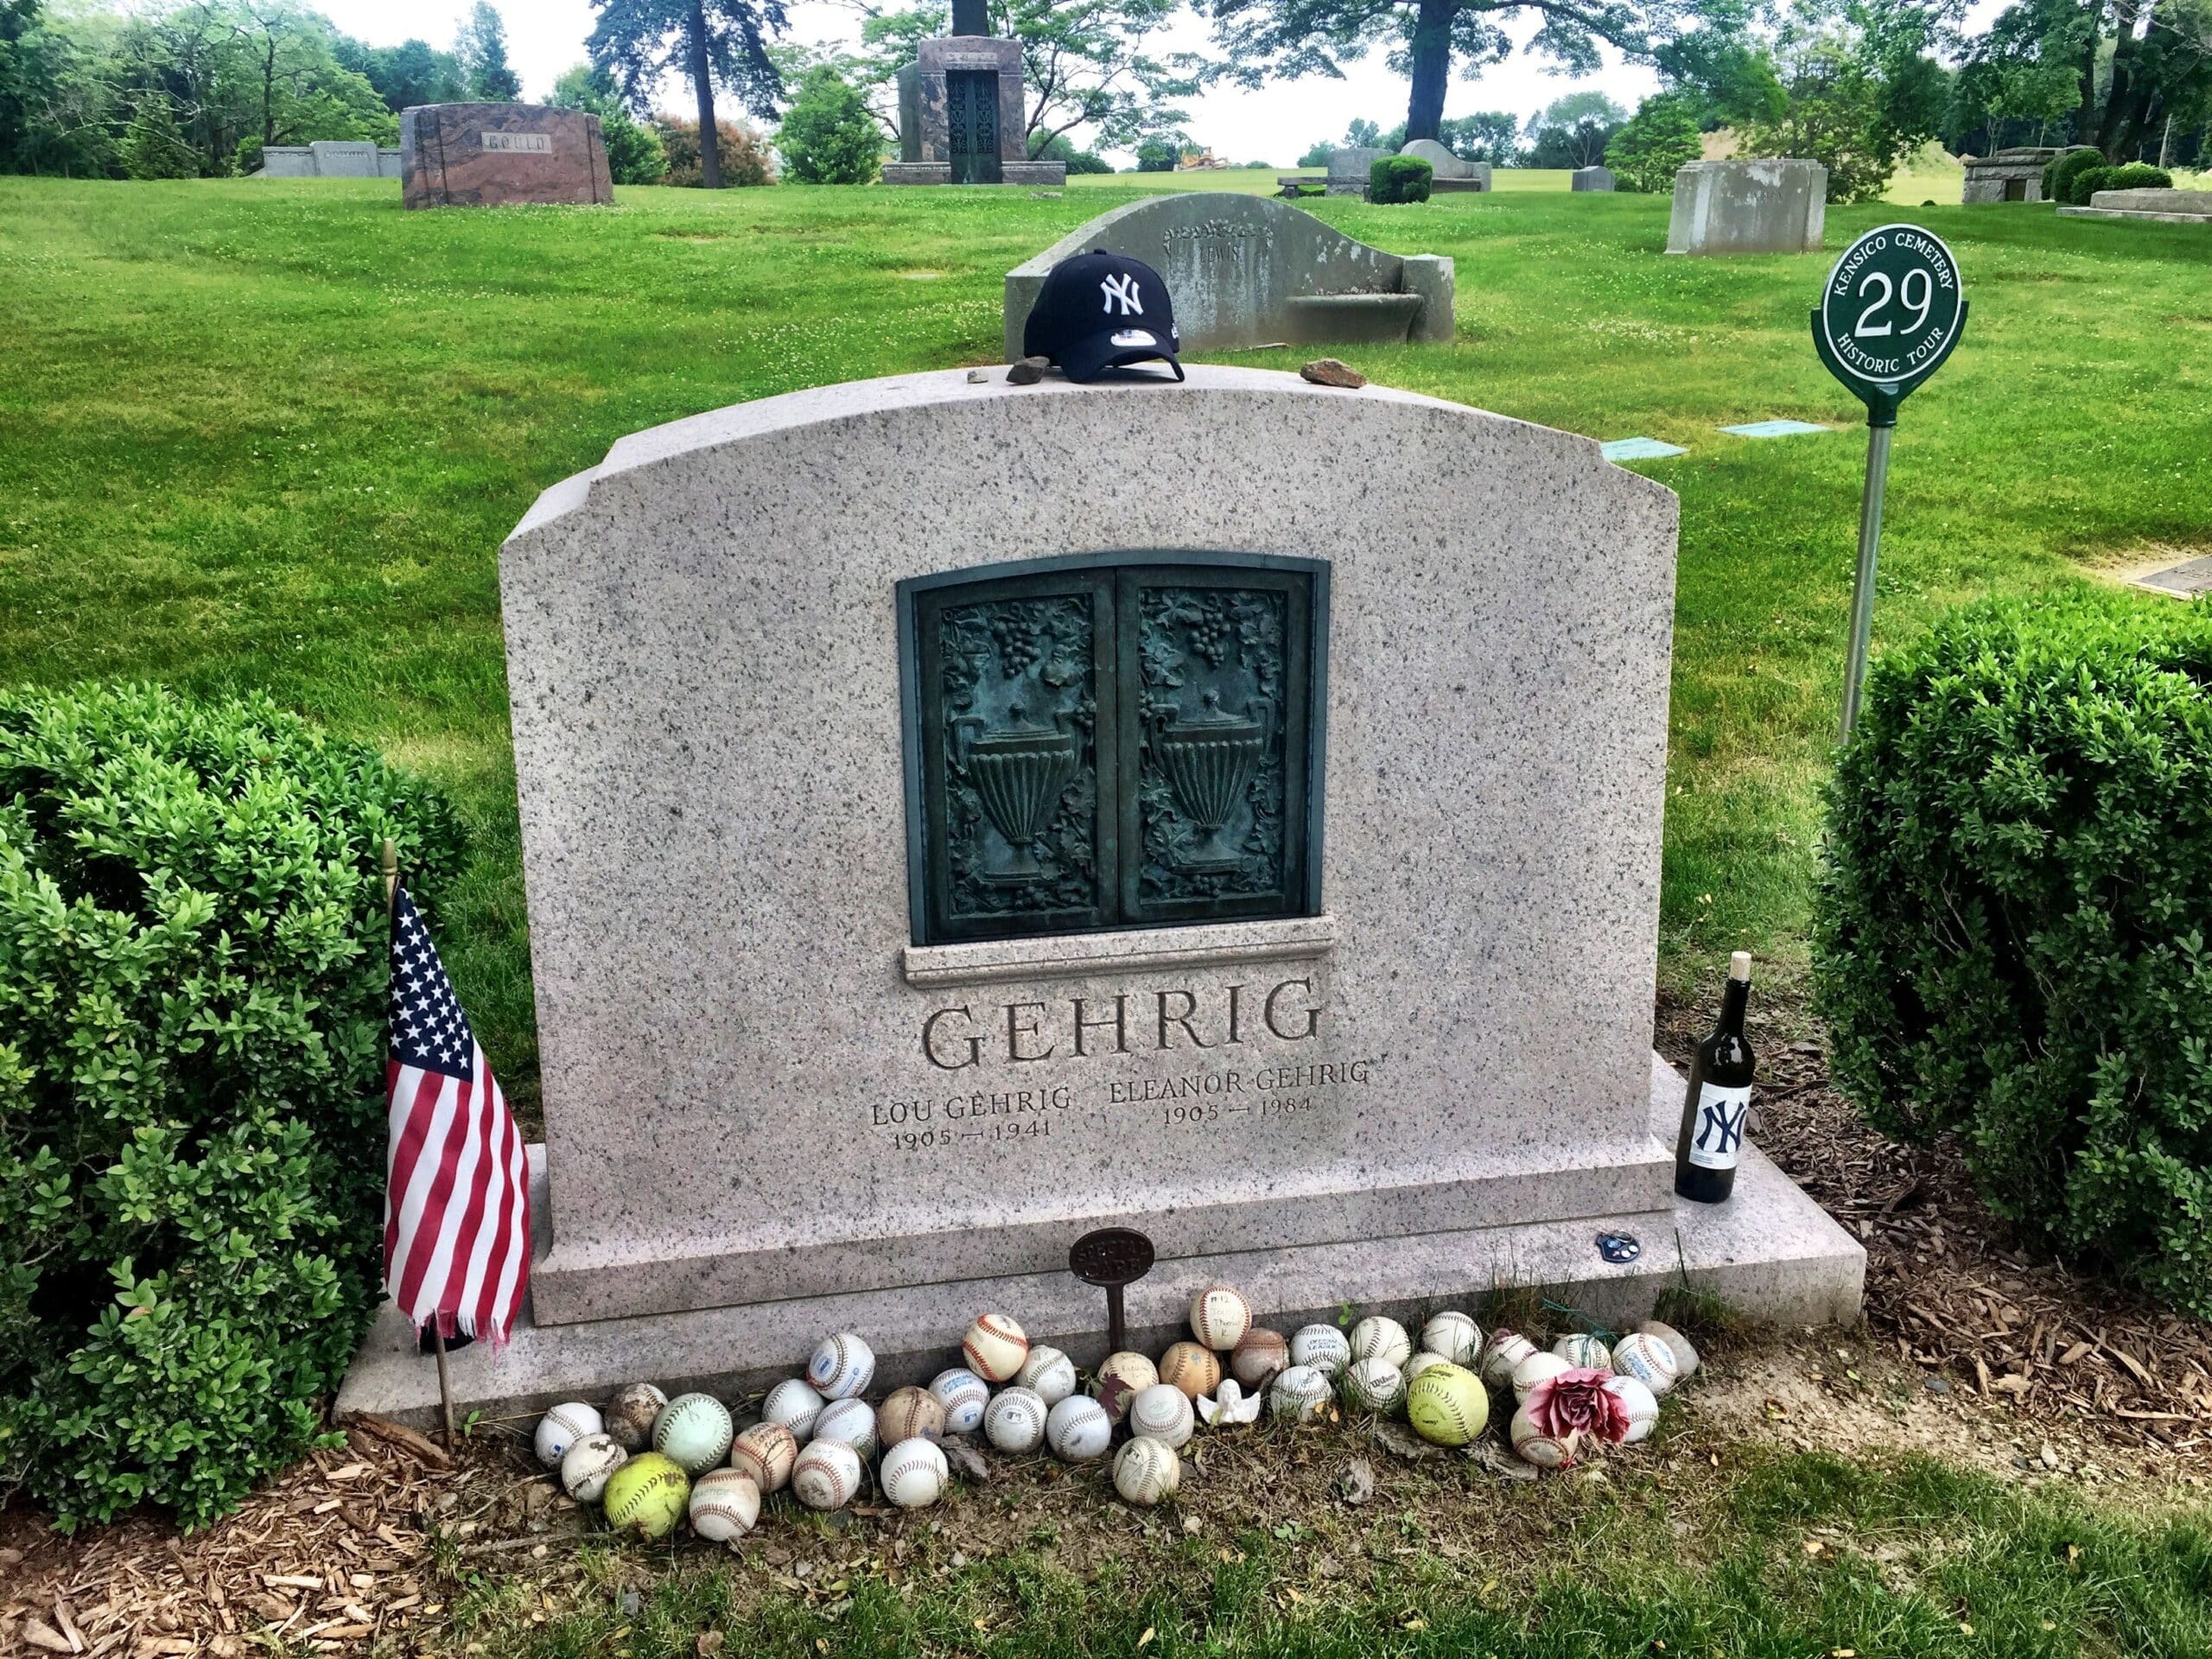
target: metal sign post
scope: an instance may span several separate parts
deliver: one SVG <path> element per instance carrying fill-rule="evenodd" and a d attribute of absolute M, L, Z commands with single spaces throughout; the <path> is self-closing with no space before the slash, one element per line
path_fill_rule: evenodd
<path fill-rule="evenodd" d="M 1870 644 L 1884 494 L 1898 405 L 1947 359 L 1962 334 L 1968 309 L 1955 262 L 1942 240 L 1917 226 L 1895 223 L 1866 232 L 1844 251 L 1832 270 L 1811 322 L 1817 352 L 1827 370 L 1866 404 L 1869 431 L 1868 459 L 1862 505 L 1840 739 L 1848 741 L 1858 717 Z"/>

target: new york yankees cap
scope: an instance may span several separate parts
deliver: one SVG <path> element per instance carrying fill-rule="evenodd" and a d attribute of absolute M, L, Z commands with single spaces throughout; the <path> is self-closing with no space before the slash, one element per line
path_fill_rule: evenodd
<path fill-rule="evenodd" d="M 1178 359 L 1179 340 L 1167 287 L 1154 269 L 1136 259 L 1096 249 L 1064 259 L 1047 274 L 1025 324 L 1024 354 L 1046 357 L 1061 367 L 1069 380 L 1080 383 L 1095 381 L 1109 368 L 1154 359 L 1166 360 L 1179 382 L 1185 378 Z"/>

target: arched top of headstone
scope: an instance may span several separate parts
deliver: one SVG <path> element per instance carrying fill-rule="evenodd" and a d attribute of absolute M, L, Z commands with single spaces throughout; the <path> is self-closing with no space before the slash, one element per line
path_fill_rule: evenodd
<path fill-rule="evenodd" d="M 1447 179 L 1471 177 L 1475 174 L 1473 165 L 1458 156 L 1445 145 L 1434 140 L 1419 139 L 1406 143 L 1399 152 L 1401 156 L 1429 161 L 1434 178 Z"/>
<path fill-rule="evenodd" d="M 1441 279 L 1440 315 L 1412 324 L 1412 338 L 1450 338 L 1449 260 L 1394 254 L 1353 239 L 1312 214 L 1275 199 L 1237 193 L 1194 192 L 1152 196 L 1104 213 L 1007 273 L 1007 336 L 1010 355 L 1018 355 L 1021 324 L 1046 273 L 1075 253 L 1100 249 L 1141 260 L 1158 270 L 1169 288 L 1184 353 L 1349 335 L 1315 334 L 1296 313 L 1320 296 L 1376 296 L 1378 311 L 1395 303 L 1380 297 L 1430 292 L 1430 272 Z M 1395 338 L 1408 338 L 1407 321 L 1398 318 Z"/>

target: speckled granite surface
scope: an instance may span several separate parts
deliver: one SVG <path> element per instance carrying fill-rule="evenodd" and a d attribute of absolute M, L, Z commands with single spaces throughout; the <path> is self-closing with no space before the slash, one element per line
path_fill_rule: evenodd
<path fill-rule="evenodd" d="M 1186 385 L 969 385 L 963 370 L 827 388 L 714 412 L 623 439 L 598 469 L 549 489 L 505 546 L 502 580 L 544 1084 L 552 1249 L 536 1281 L 540 1325 L 1059 1271 L 1074 1233 L 1111 1218 L 1143 1225 L 1167 1258 L 1341 1246 L 1664 1209 L 1669 1166 L 1646 1132 L 1676 509 L 1666 490 L 1605 463 L 1592 441 L 1399 391 L 1322 390 L 1285 373 L 1198 366 Z M 1148 948 L 958 985 L 912 979 L 894 583 L 903 577 L 1056 555 L 1164 547 L 1297 554 L 1331 563 L 1323 900 L 1333 930 L 1189 961 Z M 1217 1046 L 1072 1056 L 1070 1005 L 1188 991 Z M 1147 1091 L 1228 1071 L 1281 1079 L 1300 1110 L 1171 1124 Z M 934 1065 L 919 1039 L 931 1013 L 966 1007 L 948 1028 L 984 1036 L 973 1066 Z M 1228 986 L 1256 1001 L 1281 986 L 1286 1019 L 1220 1044 Z M 955 1139 L 917 1146 L 892 1117 L 919 1102 Z M 1035 1020 L 1052 1058 L 1009 1058 L 1007 1023 Z"/>

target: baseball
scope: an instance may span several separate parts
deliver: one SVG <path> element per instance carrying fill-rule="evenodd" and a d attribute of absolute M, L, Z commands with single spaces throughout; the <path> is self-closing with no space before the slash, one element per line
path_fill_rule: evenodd
<path fill-rule="evenodd" d="M 1091 1461 L 1103 1455 L 1110 1444 L 1114 1425 L 1104 1407 L 1093 1398 L 1075 1394 L 1052 1405 L 1046 1421 L 1046 1441 L 1053 1454 L 1067 1463 Z"/>
<path fill-rule="evenodd" d="M 1625 1336 L 1615 1345 L 1610 1357 L 1609 1368 L 1617 1373 L 1633 1376 L 1649 1389 L 1655 1397 L 1662 1397 L 1673 1389 L 1678 1377 L 1673 1351 L 1667 1344 L 1650 1333 L 1638 1332 Z"/>
<path fill-rule="evenodd" d="M 795 1438 L 802 1442 L 813 1437 L 815 1424 L 826 1402 L 803 1379 L 789 1378 L 771 1388 L 762 1402 L 763 1421 L 781 1424 L 789 1428 Z"/>
<path fill-rule="evenodd" d="M 1448 1446 L 1468 1446 L 1488 1426 L 1489 1397 L 1478 1376 L 1464 1368 L 1448 1363 L 1428 1368 L 1407 1389 L 1408 1416 L 1416 1433 L 1431 1442 Z"/>
<path fill-rule="evenodd" d="M 1130 1404 L 1127 1418 L 1133 1434 L 1154 1439 L 1172 1448 L 1179 1448 L 1191 1439 L 1195 1428 L 1195 1414 L 1191 1398 L 1173 1383 L 1162 1382 L 1139 1393 Z"/>
<path fill-rule="evenodd" d="M 1669 1325 L 1655 1319 L 1647 1321 L 1638 1327 L 1638 1332 L 1656 1337 L 1670 1351 L 1675 1361 L 1678 1380 L 1686 1380 L 1695 1373 L 1700 1363 L 1699 1353 L 1690 1339 Z"/>
<path fill-rule="evenodd" d="M 1401 1402 L 1408 1382 L 1400 1370 L 1379 1357 L 1356 1359 L 1346 1368 L 1340 1385 L 1344 1402 L 1354 1409 L 1387 1414 Z"/>
<path fill-rule="evenodd" d="M 568 1402 L 555 1406 L 545 1413 L 537 1424 L 534 1438 L 534 1449 L 539 1463 L 548 1468 L 558 1468 L 570 1447 L 584 1437 L 602 1433 L 605 1427 L 598 1409 L 583 1402 Z"/>
<path fill-rule="evenodd" d="M 1541 1468 L 1556 1470 L 1573 1465 L 1579 1435 L 1570 1433 L 1563 1440 L 1541 1432 L 1529 1416 L 1525 1405 L 1516 1412 L 1510 1427 L 1510 1435 L 1515 1452 L 1526 1461 Z"/>
<path fill-rule="evenodd" d="M 988 1387 L 980 1377 L 964 1368 L 950 1368 L 938 1374 L 929 1385 L 929 1392 L 944 1409 L 947 1431 L 955 1433 L 972 1433 L 981 1427 L 989 1397 Z"/>
<path fill-rule="evenodd" d="M 1015 1377 L 1028 1352 L 1029 1344 L 1020 1325 L 1005 1314 L 986 1312 L 972 1324 L 963 1340 L 963 1351 L 968 1367 L 988 1382 L 1002 1384 Z"/>
<path fill-rule="evenodd" d="M 690 1529 L 698 1536 L 711 1541 L 733 1542 L 750 1531 L 759 1518 L 762 1494 L 750 1476 L 734 1468 L 715 1469 L 701 1475 L 691 1489 L 688 1507 Z"/>
<path fill-rule="evenodd" d="M 1628 1414 L 1629 1427 L 1621 1444 L 1635 1444 L 1649 1437 L 1656 1425 L 1660 1408 L 1655 1394 L 1633 1375 L 1614 1375 L 1602 1385 L 1621 1402 Z"/>
<path fill-rule="evenodd" d="M 1511 1386 L 1517 1402 L 1525 1400 L 1528 1395 L 1538 1383 L 1573 1369 L 1567 1360 L 1555 1354 L 1539 1351 L 1530 1353 L 1515 1366 L 1511 1376 Z"/>
<path fill-rule="evenodd" d="M 1043 1443 L 1049 1408 L 1034 1391 L 1016 1386 L 1006 1389 L 992 1398 L 984 1415 L 984 1432 L 992 1445 L 1007 1452 L 1023 1453 L 1033 1452 Z"/>
<path fill-rule="evenodd" d="M 781 1490 L 789 1480 L 799 1448 L 792 1429 L 780 1422 L 765 1421 L 749 1427 L 735 1436 L 729 1455 L 729 1467 L 751 1476 L 760 1491 L 766 1495 Z"/>
<path fill-rule="evenodd" d="M 672 1459 L 691 1478 L 723 1462 L 733 1443 L 733 1424 L 728 1410 L 714 1396 L 702 1393 L 690 1393 L 671 1400 L 657 1418 L 652 1433 L 652 1449 Z"/>
<path fill-rule="evenodd" d="M 605 1432 L 624 1450 L 633 1452 L 645 1449 L 649 1444 L 652 1427 L 668 1399 L 662 1390 L 649 1382 L 626 1384 L 609 1399 L 603 1409 Z"/>
<path fill-rule="evenodd" d="M 1514 1370 L 1521 1360 L 1537 1351 L 1532 1340 L 1510 1329 L 1495 1329 L 1483 1345 L 1477 1370 L 1489 1386 L 1503 1389 L 1511 1383 Z"/>
<path fill-rule="evenodd" d="M 1158 1367 L 1159 1380 L 1179 1389 L 1191 1401 L 1212 1394 L 1222 1376 L 1220 1362 L 1212 1350 L 1198 1342 L 1185 1340 L 1173 1344 L 1162 1357 Z"/>
<path fill-rule="evenodd" d="M 1269 1408 L 1273 1417 L 1303 1423 L 1316 1419 L 1329 1401 L 1331 1390 L 1330 1376 L 1311 1365 L 1297 1364 L 1286 1369 L 1274 1378 L 1269 1395 Z"/>
<path fill-rule="evenodd" d="M 1351 1330 L 1349 1344 L 1352 1360 L 1380 1359 L 1394 1370 L 1402 1369 L 1413 1352 L 1412 1341 L 1402 1325 L 1390 1318 L 1372 1315 L 1359 1321 Z"/>
<path fill-rule="evenodd" d="M 1243 1296 L 1230 1286 L 1216 1285 L 1203 1289 L 1193 1297 L 1189 1310 L 1189 1325 L 1198 1341 L 1209 1350 L 1225 1353 L 1234 1349 L 1252 1326 L 1252 1310 Z"/>
<path fill-rule="evenodd" d="M 878 1411 L 878 1425 L 884 1444 L 894 1446 L 903 1440 L 916 1438 L 940 1440 L 947 1429 L 947 1412 L 935 1396 L 924 1389 L 907 1385 L 894 1391 Z"/>
<path fill-rule="evenodd" d="M 1072 1395 L 1077 1388 L 1077 1374 L 1072 1360 L 1062 1351 L 1046 1344 L 1032 1347 L 1016 1374 L 1015 1382 L 1039 1395 L 1049 1408 Z"/>
<path fill-rule="evenodd" d="M 604 1433 L 583 1436 L 570 1447 L 560 1463 L 560 1477 L 563 1491 L 572 1498 L 583 1504 L 601 1500 L 610 1476 L 628 1460 L 629 1452 L 611 1437 Z"/>
<path fill-rule="evenodd" d="M 1116 1458 L 1112 1471 L 1116 1489 L 1125 1501 L 1141 1507 L 1152 1507 L 1174 1493 L 1179 1484 L 1180 1460 L 1176 1450 L 1160 1440 L 1140 1436 L 1126 1443 Z"/>
<path fill-rule="evenodd" d="M 801 1503 L 816 1510 L 832 1511 L 843 1508 L 858 1494 L 863 1476 L 861 1458 L 852 1446 L 841 1441 L 817 1439 L 810 1442 L 798 1454 L 791 1477 L 791 1490 Z"/>
<path fill-rule="evenodd" d="M 1455 1364 L 1472 1369 L 1481 1342 L 1481 1331 L 1474 1320 L 1465 1313 L 1449 1310 L 1433 1314 L 1421 1327 L 1420 1350 L 1440 1356 Z"/>
<path fill-rule="evenodd" d="M 1290 1338 L 1289 1357 L 1293 1367 L 1306 1367 L 1322 1372 L 1332 1385 L 1351 1357 L 1350 1344 L 1344 1332 L 1332 1325 L 1315 1324 L 1303 1327 Z"/>
<path fill-rule="evenodd" d="M 1551 1352 L 1566 1361 L 1570 1368 L 1585 1369 L 1611 1369 L 1611 1355 L 1607 1345 L 1600 1338 L 1586 1333 L 1571 1333 L 1560 1337 L 1554 1343 Z"/>
<path fill-rule="evenodd" d="M 880 1479 L 884 1492 L 896 1506 L 905 1509 L 920 1509 L 938 1502 L 950 1481 L 950 1469 L 944 1452 L 933 1440 L 915 1436 L 897 1442 L 885 1453 Z"/>
<path fill-rule="evenodd" d="M 1096 1375 L 1096 1395 L 1113 1421 L 1118 1423 L 1126 1416 L 1130 1402 L 1141 1392 L 1160 1382 L 1160 1376 L 1151 1359 L 1140 1353 L 1126 1351 L 1109 1355 L 1100 1365 Z"/>
<path fill-rule="evenodd" d="M 1268 1328 L 1254 1327 L 1236 1344 L 1230 1358 L 1230 1371 L 1243 1389 L 1254 1392 L 1264 1387 L 1270 1380 L 1290 1364 L 1288 1341 L 1281 1334 Z"/>
<path fill-rule="evenodd" d="M 872 1458 L 878 1448 L 878 1426 L 875 1410 L 863 1400 L 843 1397 L 827 1403 L 814 1425 L 813 1438 L 837 1440 L 851 1446 L 864 1463 Z"/>
<path fill-rule="evenodd" d="M 1403 1370 L 1404 1381 L 1408 1384 L 1423 1371 L 1435 1365 L 1454 1363 L 1435 1351 L 1424 1349 L 1413 1356 Z"/>
<path fill-rule="evenodd" d="M 849 1332 L 826 1338 L 815 1350 L 806 1370 L 807 1382 L 827 1400 L 850 1399 L 863 1393 L 874 1375 L 875 1357 L 870 1346 L 858 1336 Z"/>
<path fill-rule="evenodd" d="M 674 1462 L 656 1452 L 645 1452 L 630 1459 L 610 1476 L 604 1494 L 607 1520 L 615 1530 L 634 1529 L 651 1541 L 665 1536 L 685 1513 L 690 1488 L 689 1478 Z"/>

